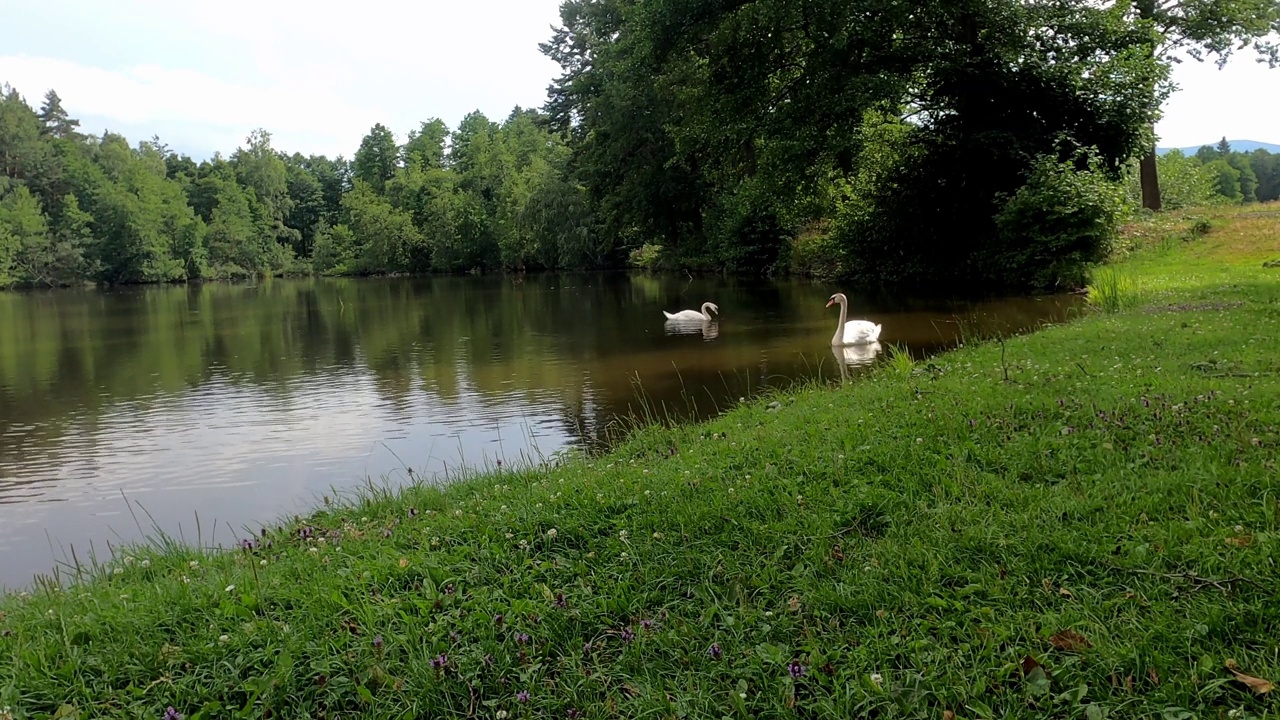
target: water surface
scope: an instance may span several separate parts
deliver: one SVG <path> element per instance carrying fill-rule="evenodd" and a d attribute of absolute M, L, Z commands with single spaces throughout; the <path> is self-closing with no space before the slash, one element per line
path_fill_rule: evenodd
<path fill-rule="evenodd" d="M 0 294 L 0 586 L 21 587 L 71 554 L 105 556 L 107 543 L 141 537 L 125 497 L 168 532 L 194 539 L 198 512 L 203 539 L 228 540 L 247 525 L 305 510 L 333 488 L 349 488 L 369 478 L 404 480 L 407 467 L 427 478 L 452 467 L 544 457 L 566 446 L 600 445 L 618 419 L 647 409 L 681 418 L 702 419 L 763 388 L 814 377 L 837 378 L 876 358 L 874 353 L 833 353 L 829 344 L 839 311 L 823 307 L 835 288 L 793 280 L 773 282 L 615 274 L 299 281 Z M 851 315 L 884 324 L 882 342 L 906 346 L 918 358 L 955 345 L 964 333 L 1020 332 L 1067 317 L 1080 299 L 1068 296 L 962 303 L 863 298 L 847 289 Z M 721 315 L 716 323 L 674 326 L 660 312 L 698 307 L 707 299 L 719 304 Z"/>

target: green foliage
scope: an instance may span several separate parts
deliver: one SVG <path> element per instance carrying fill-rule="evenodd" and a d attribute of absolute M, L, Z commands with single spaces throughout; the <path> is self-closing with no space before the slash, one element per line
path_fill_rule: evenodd
<path fill-rule="evenodd" d="M 845 267 L 859 281 L 878 283 L 991 283 L 1012 288 L 1034 286 L 1043 274 L 979 263 L 988 256 L 1002 197 L 1019 191 L 1039 157 L 1074 158 L 1080 148 L 1095 147 L 1105 173 L 1115 175 L 1146 142 L 1146 128 L 1154 118 L 1152 99 L 1166 71 L 1149 56 L 1150 33 L 1109 9 L 1090 4 L 1001 2 L 928 4 L 916 10 L 881 3 L 816 0 L 699 6 L 672 0 L 569 1 L 562 6 L 563 26 L 543 49 L 565 69 L 553 87 L 547 110 L 570 139 L 575 165 L 601 225 L 628 249 L 659 242 L 685 264 L 761 272 L 786 264 L 785 251 L 797 233 L 812 222 L 835 219 Z"/>
<path fill-rule="evenodd" d="M 347 226 L 341 225 L 331 228 L 323 222 L 316 228 L 312 266 L 313 270 L 317 273 L 329 275 L 339 275 L 353 272 L 356 267 L 355 261 L 357 252 L 355 237 Z"/>
<path fill-rule="evenodd" d="M 1197 157 L 1188 157 L 1177 149 L 1157 157 L 1157 170 L 1160 181 L 1162 207 L 1168 210 L 1173 210 L 1209 204 L 1215 194 L 1215 177 Z M 1131 167 L 1129 174 L 1129 196 L 1134 205 L 1140 205 L 1141 192 L 1137 167 Z"/>
<path fill-rule="evenodd" d="M 392 206 L 390 202 L 376 193 L 373 188 L 358 178 L 352 191 L 343 196 L 342 207 L 348 221 L 348 226 L 357 240 L 353 270 L 363 273 L 382 274 L 401 271 L 423 271 L 430 268 L 431 249 L 415 226 L 409 214 Z"/>
<path fill-rule="evenodd" d="M 646 244 L 631 251 L 629 255 L 629 261 L 630 265 L 637 268 L 649 270 L 656 269 L 662 257 L 663 247 L 659 245 Z"/>
<path fill-rule="evenodd" d="M 1204 166 L 1213 179 L 1215 193 L 1223 198 L 1233 202 L 1242 202 L 1244 198 L 1241 188 L 1241 172 L 1225 159 L 1216 159 Z"/>
<path fill-rule="evenodd" d="M 1094 156 L 1084 160 L 1088 169 L 1080 170 L 1076 161 L 1062 162 L 1052 156 L 1037 160 L 1028 182 L 1009 198 L 995 217 L 997 239 L 981 263 L 1005 268 L 1016 277 L 1026 278 L 1036 287 L 1078 287 L 1083 283 L 1089 267 L 1102 261 L 1108 256 L 1117 237 L 1125 200 L 1124 189 L 1103 171 L 1100 161 Z"/>
<path fill-rule="evenodd" d="M 352 168 L 353 178 L 362 181 L 379 194 L 385 193 L 386 184 L 395 174 L 398 164 L 400 153 L 393 132 L 378 122 L 363 139 L 354 157 Z"/>

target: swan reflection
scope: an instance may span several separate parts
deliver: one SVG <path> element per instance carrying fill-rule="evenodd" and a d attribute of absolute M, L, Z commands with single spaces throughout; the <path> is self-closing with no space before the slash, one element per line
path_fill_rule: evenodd
<path fill-rule="evenodd" d="M 842 378 L 846 377 L 847 369 L 864 368 L 872 365 L 881 350 L 880 342 L 867 343 L 869 344 L 844 346 L 842 347 L 832 346 L 831 351 L 836 359 L 841 371 Z"/>
<path fill-rule="evenodd" d="M 714 321 L 696 320 L 669 319 L 664 324 L 664 329 L 667 335 L 696 335 L 701 334 L 705 340 L 712 340 L 718 337 L 719 333 L 718 323 Z"/>

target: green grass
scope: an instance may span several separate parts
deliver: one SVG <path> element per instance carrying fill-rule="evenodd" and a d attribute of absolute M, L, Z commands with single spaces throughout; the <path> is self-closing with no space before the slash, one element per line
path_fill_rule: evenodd
<path fill-rule="evenodd" d="M 170 705 L 189 718 L 483 717 L 774 718 L 980 718 L 1275 718 L 1279 692 L 1255 695 L 1225 667 L 1229 659 L 1247 675 L 1280 682 L 1280 474 L 1277 470 L 1280 416 L 1280 274 L 1261 263 L 1280 254 L 1280 217 L 1222 212 L 1208 236 L 1137 248 L 1121 268 L 1143 286 L 1142 303 L 1000 343 L 982 344 L 909 366 L 904 359 L 844 389 L 810 388 L 748 404 L 707 425 L 643 430 L 608 456 L 461 480 L 452 488 L 375 492 L 268 531 L 252 549 L 218 555 L 173 547 L 134 548 L 80 583 L 0 599 L 0 702 L 15 717 L 159 718 Z"/>

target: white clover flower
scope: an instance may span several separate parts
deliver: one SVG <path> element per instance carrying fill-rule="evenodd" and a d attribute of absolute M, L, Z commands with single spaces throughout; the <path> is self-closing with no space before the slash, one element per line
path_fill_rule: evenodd
<path fill-rule="evenodd" d="M 558 534 L 556 528 L 551 528 L 546 533 L 548 538 L 554 539 Z"/>

